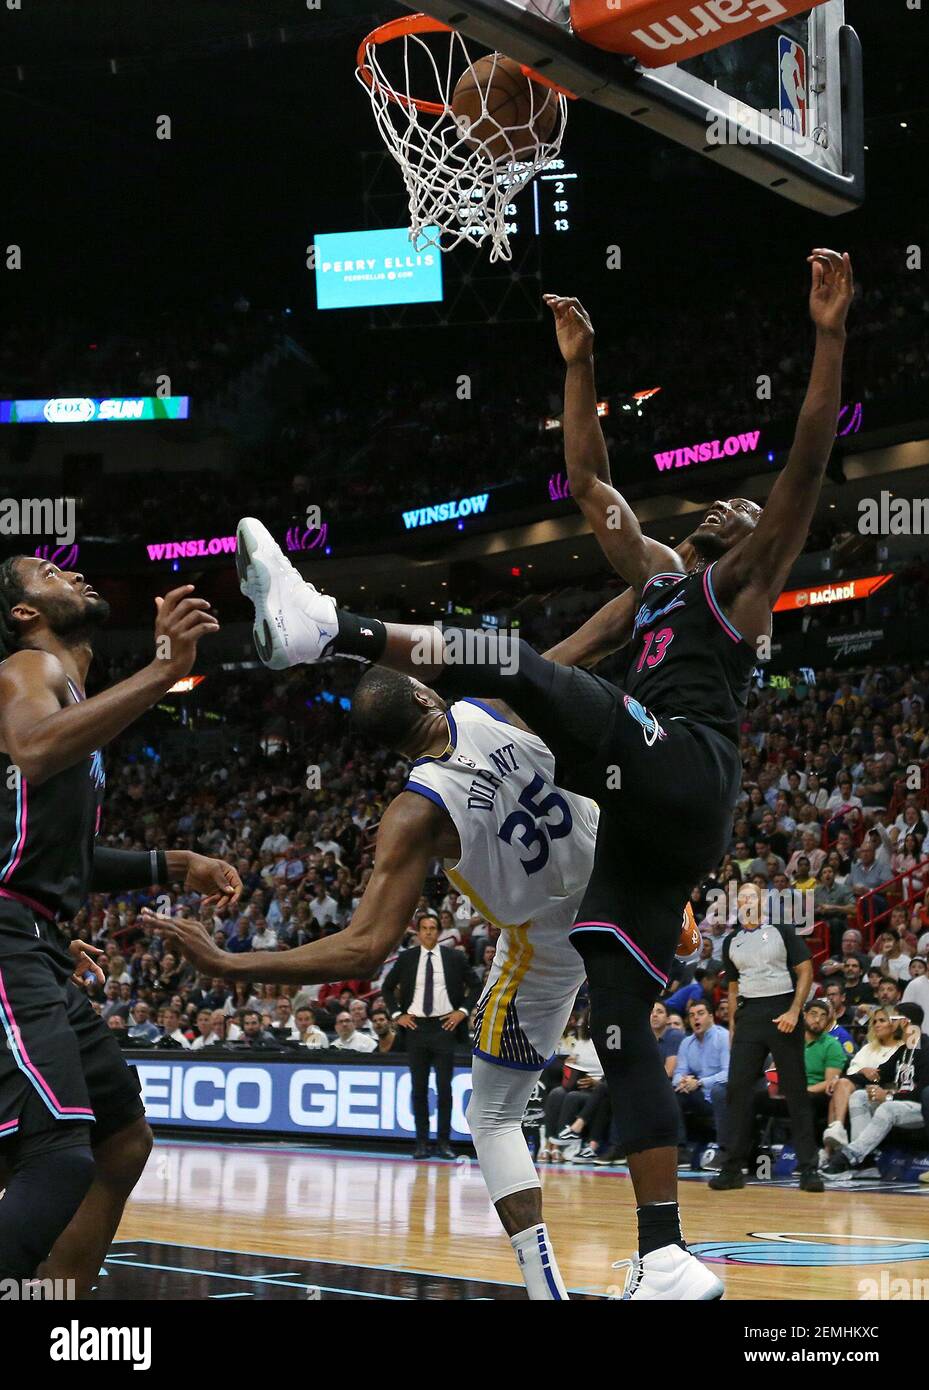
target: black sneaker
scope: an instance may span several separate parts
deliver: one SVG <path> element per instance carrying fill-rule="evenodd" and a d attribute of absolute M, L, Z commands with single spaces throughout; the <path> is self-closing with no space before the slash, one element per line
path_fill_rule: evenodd
<path fill-rule="evenodd" d="M 622 1161 L 623 1156 L 621 1150 L 616 1146 L 611 1145 L 597 1153 L 593 1160 L 594 1166 L 610 1166 Z"/>
<path fill-rule="evenodd" d="M 435 1155 L 439 1158 L 447 1160 L 456 1160 L 457 1154 L 448 1141 L 440 1141 L 436 1144 L 435 1151 Z"/>
<path fill-rule="evenodd" d="M 825 1191 L 825 1185 L 822 1176 L 812 1167 L 800 1169 L 799 1178 L 799 1189 L 803 1191 L 819 1193 Z"/>
<path fill-rule="evenodd" d="M 820 1171 L 823 1177 L 831 1179 L 839 1178 L 847 1175 L 851 1172 L 852 1166 L 849 1160 L 839 1151 L 828 1161 Z"/>
<path fill-rule="evenodd" d="M 707 1182 L 708 1187 L 714 1190 L 733 1190 L 745 1188 L 745 1178 L 740 1169 L 724 1168 Z"/>
<path fill-rule="evenodd" d="M 431 1155 L 430 1150 L 428 1145 L 424 1143 L 418 1143 L 415 1148 L 412 1155 L 414 1159 L 428 1159 Z"/>

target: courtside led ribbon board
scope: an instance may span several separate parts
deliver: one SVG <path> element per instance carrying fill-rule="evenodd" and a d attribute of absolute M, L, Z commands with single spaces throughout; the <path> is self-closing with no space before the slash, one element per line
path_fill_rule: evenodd
<path fill-rule="evenodd" d="M 863 599 L 869 597 L 885 585 L 894 576 L 890 575 L 875 575 L 826 585 L 783 592 L 774 605 L 774 611 L 790 611 L 827 605 L 857 599 Z"/>
<path fill-rule="evenodd" d="M 314 242 L 317 306 L 320 310 L 419 303 L 440 302 L 443 297 L 441 254 L 435 247 L 426 245 L 418 252 L 410 241 L 408 227 L 317 235 Z M 426 227 L 423 235 L 438 238 L 439 228 Z"/>
<path fill-rule="evenodd" d="M 0 424 L 72 424 L 130 422 L 145 420 L 186 420 L 189 415 L 189 396 L 169 396 L 171 397 L 98 398 L 76 397 L 29 400 L 0 400 Z"/>

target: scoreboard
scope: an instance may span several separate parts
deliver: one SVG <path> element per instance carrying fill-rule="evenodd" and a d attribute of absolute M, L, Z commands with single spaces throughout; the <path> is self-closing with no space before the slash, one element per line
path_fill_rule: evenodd
<path fill-rule="evenodd" d="M 552 161 L 546 168 L 515 201 L 506 206 L 506 227 L 509 237 L 538 236 L 564 236 L 580 226 L 580 175 L 561 158 Z"/>

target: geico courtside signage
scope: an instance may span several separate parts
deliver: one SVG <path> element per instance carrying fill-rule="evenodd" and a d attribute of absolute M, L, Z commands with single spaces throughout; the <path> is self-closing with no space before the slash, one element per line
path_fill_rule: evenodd
<path fill-rule="evenodd" d="M 205 1128 L 230 1131 L 266 1130 L 286 1133 L 408 1138 L 415 1134 L 409 1070 L 405 1065 L 336 1063 L 212 1061 L 185 1055 L 158 1061 L 126 1057 L 137 1068 L 148 1122 L 154 1126 Z M 471 1092 L 471 1068 L 456 1066 L 453 1079 L 452 1139 L 464 1140 L 471 1137 L 464 1114 Z M 434 1114 L 436 1096 L 431 1082 L 430 1107 Z"/>
<path fill-rule="evenodd" d="M 774 611 L 792 611 L 800 609 L 819 607 L 856 599 L 860 600 L 869 597 L 885 585 L 894 576 L 885 574 L 840 581 L 811 588 L 798 589 L 783 592 L 774 605 Z"/>
<path fill-rule="evenodd" d="M 120 398 L 92 398 L 82 397 L 0 401 L 0 423 L 41 424 L 74 424 L 171 420 L 186 420 L 189 415 L 189 396 L 169 396 L 165 397 Z"/>

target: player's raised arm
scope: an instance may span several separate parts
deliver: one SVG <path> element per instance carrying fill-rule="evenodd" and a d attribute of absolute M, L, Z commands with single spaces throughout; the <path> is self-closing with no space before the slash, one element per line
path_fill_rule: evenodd
<path fill-rule="evenodd" d="M 563 422 L 566 466 L 572 495 L 587 519 L 610 565 L 636 589 L 640 589 L 650 576 L 661 571 L 683 571 L 675 551 L 645 536 L 631 507 L 611 483 L 609 458 L 598 417 L 593 355 L 594 331 L 589 317 L 578 300 L 546 294 L 545 299 L 554 316 L 559 347 L 566 363 L 565 401 Z"/>
<path fill-rule="evenodd" d="M 350 923 L 345 929 L 314 942 L 287 951 L 234 954 L 219 949 L 200 921 L 142 913 L 148 927 L 160 926 L 172 935 L 183 955 L 203 972 L 219 977 L 269 983 L 326 983 L 342 979 L 369 978 L 404 936 L 421 893 L 429 863 L 438 854 L 438 834 L 445 826 L 442 812 L 419 794 L 407 791 L 396 798 L 380 821 L 374 870 Z"/>
<path fill-rule="evenodd" d="M 720 602 L 729 607 L 736 626 L 748 637 L 767 630 L 767 612 L 778 597 L 794 563 L 802 551 L 817 506 L 836 431 L 840 405 L 847 316 L 855 292 L 850 256 L 818 247 L 808 259 L 812 267 L 810 311 L 816 331 L 816 343 L 809 384 L 786 465 L 776 481 L 752 534 L 718 561 L 714 574 L 715 589 Z"/>
<path fill-rule="evenodd" d="M 188 673 L 194 662 L 199 638 L 220 628 L 206 601 L 192 596 L 193 585 L 186 585 L 160 599 L 155 629 L 156 651 L 162 643 L 165 654 L 157 656 L 140 671 L 81 703 L 68 703 L 66 675 L 57 655 L 28 647 L 15 652 L 0 665 L 0 744 L 26 779 L 36 785 L 89 755 L 120 733 L 155 703 L 179 677 Z"/>

